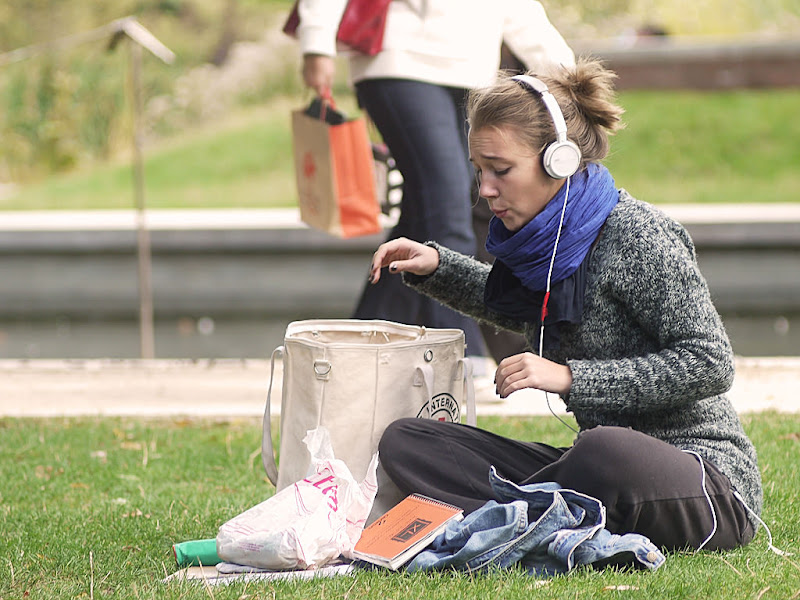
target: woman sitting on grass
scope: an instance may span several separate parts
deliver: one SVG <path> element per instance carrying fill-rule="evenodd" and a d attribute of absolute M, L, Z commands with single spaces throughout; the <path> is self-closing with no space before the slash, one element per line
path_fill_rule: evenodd
<path fill-rule="evenodd" d="M 494 496 L 487 475 L 492 464 L 506 478 L 520 485 L 550 481 L 600 499 L 607 509 L 607 529 L 613 533 L 639 533 L 668 549 L 696 548 L 727 549 L 747 544 L 754 536 L 763 498 L 756 453 L 725 393 L 733 382 L 734 362 L 731 346 L 697 265 L 692 241 L 682 225 L 617 187 L 601 161 L 608 153 L 608 135 L 619 127 L 622 109 L 614 103 L 613 74 L 596 62 L 583 59 L 572 69 L 560 68 L 539 76 L 503 77 L 493 86 L 471 92 L 468 105 L 469 145 L 480 188 L 494 215 L 486 245 L 497 260 L 492 267 L 433 243 L 422 244 L 399 238 L 380 245 L 373 258 L 369 280 L 378 282 L 383 267 L 402 275 L 409 285 L 459 311 L 502 328 L 523 332 L 533 350 L 501 360 L 496 371 L 497 392 L 502 398 L 525 387 L 559 394 L 581 429 L 570 448 L 509 439 L 465 425 L 406 418 L 389 426 L 380 443 L 381 463 L 402 492 L 418 492 L 474 511 Z"/>

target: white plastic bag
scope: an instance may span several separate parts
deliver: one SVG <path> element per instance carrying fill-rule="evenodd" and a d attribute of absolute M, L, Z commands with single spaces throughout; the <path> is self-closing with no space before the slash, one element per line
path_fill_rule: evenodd
<path fill-rule="evenodd" d="M 270 498 L 235 517 L 221 526 L 216 539 L 218 556 L 226 562 L 274 570 L 319 568 L 342 554 L 350 559 L 353 548 L 360 536 L 377 492 L 376 472 L 378 459 L 377 454 L 372 459 L 363 482 L 356 482 L 344 462 L 335 458 L 333 454 L 328 430 L 323 427 L 309 431 L 304 439 L 312 458 L 310 471 L 307 477 L 285 488 Z"/>

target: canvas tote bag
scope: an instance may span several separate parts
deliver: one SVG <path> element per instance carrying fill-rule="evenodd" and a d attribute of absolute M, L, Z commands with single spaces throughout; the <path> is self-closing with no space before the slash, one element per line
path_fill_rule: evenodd
<path fill-rule="evenodd" d="M 289 323 L 283 344 L 272 353 L 272 366 L 277 355 L 283 356 L 283 381 L 280 432 L 280 467 L 275 462 L 270 425 L 272 373 L 263 422 L 262 461 L 267 475 L 279 491 L 306 476 L 311 459 L 303 440 L 309 430 L 322 426 L 329 429 L 334 456 L 344 461 L 357 481 L 363 480 L 383 432 L 392 421 L 406 416 L 461 422 L 462 409 L 466 408 L 466 422 L 475 426 L 476 420 L 471 362 L 464 357 L 465 343 L 464 332 L 458 329 L 433 329 L 378 320 L 307 320 Z M 399 493 L 379 466 L 376 506 L 378 516 L 400 499 Z"/>
<path fill-rule="evenodd" d="M 308 108 L 292 111 L 292 135 L 297 191 L 301 220 L 311 227 L 341 238 L 348 238 L 382 232 L 380 209 L 375 184 L 372 146 L 368 136 L 366 123 L 363 117 L 349 120 L 336 110 L 331 98 L 323 100 L 315 99 Z"/>

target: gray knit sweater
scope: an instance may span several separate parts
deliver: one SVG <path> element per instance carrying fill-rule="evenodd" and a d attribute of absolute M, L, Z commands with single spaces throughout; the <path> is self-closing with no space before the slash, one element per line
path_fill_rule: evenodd
<path fill-rule="evenodd" d="M 724 393 L 730 389 L 734 375 L 734 359 L 730 343 L 697 264 L 693 244 L 685 228 L 658 210 L 620 190 L 620 202 L 612 211 L 589 258 L 582 323 L 562 326 L 560 349 L 543 348 L 545 357 L 571 367 L 573 381 L 570 393 L 563 399 L 582 430 L 600 425 L 630 427 L 685 450 L 693 450 L 724 472 L 754 512 L 761 513 L 762 489 L 755 449 L 744 432 L 736 412 Z M 538 350 L 537 324 L 513 321 L 488 310 L 482 299 L 490 266 L 437 245 L 431 244 L 440 252 L 440 267 L 429 277 L 405 276 L 406 284 L 462 312 L 500 327 L 524 333 L 532 349 Z"/>

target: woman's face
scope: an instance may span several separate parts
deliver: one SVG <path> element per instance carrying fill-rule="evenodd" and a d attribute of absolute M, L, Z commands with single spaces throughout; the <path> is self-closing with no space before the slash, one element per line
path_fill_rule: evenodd
<path fill-rule="evenodd" d="M 470 132 L 469 139 L 470 157 L 478 178 L 480 195 L 487 200 L 492 211 L 510 231 L 518 231 L 539 214 L 565 182 L 548 177 L 542 166 L 540 156 L 521 141 L 510 127 L 502 126 L 489 126 Z"/>

